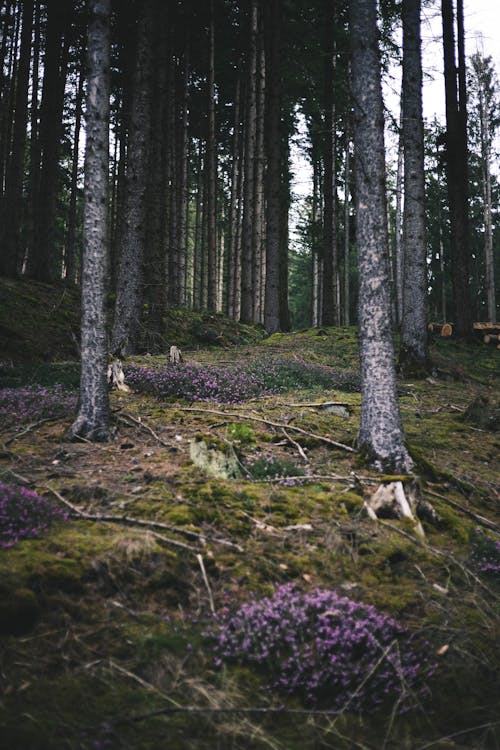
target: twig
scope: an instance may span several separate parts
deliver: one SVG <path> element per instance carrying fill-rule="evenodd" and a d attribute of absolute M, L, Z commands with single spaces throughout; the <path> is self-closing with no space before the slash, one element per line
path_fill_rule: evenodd
<path fill-rule="evenodd" d="M 19 432 L 14 433 L 13 436 L 3 443 L 5 447 L 6 447 L 20 437 L 30 432 L 45 423 L 58 421 L 61 418 L 57 417 L 48 417 L 38 421 L 34 423 L 29 424 L 26 428 Z"/>
<path fill-rule="evenodd" d="M 203 560 L 202 555 L 198 553 L 196 556 L 201 570 L 203 579 L 208 593 L 210 608 L 212 615 L 215 615 L 215 609 L 213 597 L 211 589 L 206 571 Z"/>
<path fill-rule="evenodd" d="M 178 713 L 223 715 L 240 714 L 246 715 L 251 714 L 258 714 L 279 715 L 286 716 L 290 715 L 305 716 L 338 716 L 339 712 L 334 710 L 302 709 L 295 709 L 264 707 L 256 707 L 240 708 L 236 707 L 224 708 L 189 706 L 179 706 L 159 709 L 146 713 L 118 720 L 113 724 L 116 725 L 123 723 L 135 723 L 162 715 L 169 715 Z"/>
<path fill-rule="evenodd" d="M 292 403 L 284 402 L 276 404 L 277 407 L 283 407 L 306 408 L 326 408 L 332 406 L 340 406 L 349 407 L 353 405 L 346 402 L 334 401 L 326 401 L 328 402 L 308 403 Z"/>
<path fill-rule="evenodd" d="M 499 725 L 500 721 L 496 721 L 494 722 L 490 722 L 473 727 L 463 730 L 458 731 L 453 733 L 439 738 L 423 745 L 419 746 L 416 750 L 425 750 L 443 742 L 441 741 L 451 740 L 456 737 L 476 731 L 493 728 Z"/>
<path fill-rule="evenodd" d="M 21 481 L 25 484 L 28 485 L 32 485 L 34 484 L 33 480 L 31 480 L 19 474 L 8 468 L 0 472 L 0 476 L 3 476 L 4 474 L 8 474 L 17 479 Z"/>
<path fill-rule="evenodd" d="M 129 526 L 146 527 L 150 528 L 156 526 L 155 522 L 150 522 L 125 516 L 120 516 L 97 514 L 91 514 L 80 510 L 75 506 L 64 498 L 55 490 L 51 487 L 47 485 L 47 489 L 51 491 L 61 502 L 71 509 L 72 512 L 84 520 L 96 521 L 108 523 L 124 524 Z M 159 534 L 157 532 L 151 531 L 154 536 L 169 544 L 197 553 L 197 548 Z"/>
<path fill-rule="evenodd" d="M 378 518 L 376 522 L 398 533 L 406 538 L 437 556 L 447 558 L 464 572 L 466 576 L 470 576 L 482 588 L 492 597 L 497 599 L 498 595 L 487 586 L 483 582 L 476 574 L 462 563 L 457 560 L 451 553 L 444 552 L 423 542 L 420 538 L 414 537 L 410 534 L 388 522 Z"/>
<path fill-rule="evenodd" d="M 341 449 L 351 453 L 358 452 L 353 448 L 331 439 L 305 430 L 301 428 L 290 425 L 275 422 L 251 415 L 217 411 L 217 410 L 197 408 L 198 407 L 177 407 L 182 411 L 190 412 L 205 413 L 247 420 L 254 421 L 283 430 L 288 429 Z"/>
<path fill-rule="evenodd" d="M 154 529 L 159 529 L 179 533 L 197 540 L 204 544 L 208 541 L 233 548 L 240 552 L 244 551 L 242 547 L 236 543 L 220 538 L 198 533 L 187 529 L 181 529 L 172 525 L 157 521 L 151 521 L 144 519 L 138 519 L 124 515 L 120 516 L 111 515 L 107 516 L 99 514 L 89 514 L 81 510 L 63 497 L 60 493 L 50 486 L 46 485 L 47 489 L 53 493 L 60 501 L 68 507 L 76 514 L 86 520 L 102 520 L 108 522 L 114 522 L 121 523 Z M 189 549 L 196 551 L 196 549 L 185 545 Z M 159 538 L 167 538 L 159 535 Z"/>
<path fill-rule="evenodd" d="M 122 422 L 126 424 L 128 419 L 134 424 L 150 434 L 164 447 L 170 447 L 166 442 L 161 439 L 153 429 L 146 424 L 139 420 L 134 418 L 133 416 L 127 413 L 122 416 L 117 416 L 118 421 Z"/>
<path fill-rule="evenodd" d="M 301 445 L 290 436 L 287 432 L 285 428 L 283 428 L 283 432 L 285 436 L 296 449 L 303 460 L 306 464 L 310 464 L 309 463 L 308 459 Z"/>
<path fill-rule="evenodd" d="M 109 663 L 110 668 L 128 677 L 136 682 L 146 689 L 158 694 L 163 698 L 173 704 L 176 710 L 183 708 L 167 694 L 159 689 L 136 674 L 129 671 L 117 664 L 110 658 Z"/>
<path fill-rule="evenodd" d="M 455 501 L 440 494 L 428 489 L 424 489 L 424 493 L 437 498 L 443 501 L 472 518 L 478 523 L 483 526 L 499 533 L 500 533 L 500 527 L 492 521 L 474 512 Z"/>

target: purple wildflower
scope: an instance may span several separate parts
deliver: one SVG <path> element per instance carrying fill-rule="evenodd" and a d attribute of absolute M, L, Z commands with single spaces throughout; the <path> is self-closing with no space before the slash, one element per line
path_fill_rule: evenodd
<path fill-rule="evenodd" d="M 68 515 L 34 492 L 22 486 L 0 482 L 0 548 L 7 548 L 13 546 L 23 539 L 36 537 L 47 531 L 54 521 L 67 519 Z"/>

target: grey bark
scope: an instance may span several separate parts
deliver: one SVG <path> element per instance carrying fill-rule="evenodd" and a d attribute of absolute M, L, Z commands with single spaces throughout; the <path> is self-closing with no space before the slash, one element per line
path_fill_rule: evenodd
<path fill-rule="evenodd" d="M 208 103 L 208 126 L 206 159 L 207 175 L 207 275 L 207 308 L 214 312 L 217 308 L 217 174 L 217 161 L 215 127 L 215 95 L 214 62 L 215 50 L 214 7 L 213 0 L 210 0 L 209 49 Z"/>
<path fill-rule="evenodd" d="M 229 220 L 228 243 L 228 278 L 227 311 L 228 316 L 232 318 L 236 317 L 237 276 L 236 272 L 237 262 L 237 238 L 239 195 L 238 187 L 241 164 L 241 152 L 240 148 L 241 136 L 240 111 L 241 91 L 241 75 L 237 76 L 234 104 L 233 139 L 232 150 L 231 184 L 230 193 Z"/>
<path fill-rule="evenodd" d="M 350 150 L 351 142 L 349 128 L 346 129 L 345 163 L 344 168 L 345 172 L 344 185 L 344 287 L 343 291 L 344 313 L 344 317 L 343 322 L 345 326 L 350 326 L 350 186 L 350 175 L 351 165 Z"/>
<path fill-rule="evenodd" d="M 394 227 L 395 243 L 395 285 L 396 319 L 397 323 L 401 324 L 403 308 L 403 291 L 404 257 L 404 249 L 402 238 L 403 190 L 404 160 L 403 125 L 403 113 L 401 109 L 396 178 L 396 198 Z"/>
<path fill-rule="evenodd" d="M 422 78 L 420 20 L 421 0 L 403 0 L 402 7 L 403 31 L 403 42 L 402 127 L 404 155 L 404 197 L 403 232 L 404 258 L 403 281 L 403 312 L 401 324 L 401 336 L 399 363 L 404 372 L 413 374 L 426 372 L 428 364 L 427 329 L 427 275 L 425 229 L 424 137 L 422 113 Z"/>
<path fill-rule="evenodd" d="M 468 182 L 467 121 L 466 99 L 464 65 L 462 0 L 457 0 L 458 40 L 458 68 L 456 64 L 453 0 L 442 0 L 443 44 L 446 110 L 447 143 L 446 166 L 448 195 L 450 214 L 453 297 L 454 332 L 462 336 L 469 336 L 472 332 L 472 307 L 470 289 L 470 248 L 468 206 Z"/>
<path fill-rule="evenodd" d="M 23 254 L 22 219 L 23 211 L 23 185 L 25 154 L 26 128 L 28 117 L 28 94 L 30 63 L 30 57 L 34 4 L 33 0 L 25 0 L 23 5 L 20 53 L 17 73 L 15 106 L 12 145 L 8 166 L 5 192 L 1 205 L 2 209 L 1 216 L 2 220 L 0 230 L 2 245 L 0 272 L 8 276 L 16 276 L 20 269 L 20 264 Z"/>
<path fill-rule="evenodd" d="M 359 294 L 359 322 L 362 404 L 359 443 L 370 464 L 377 470 L 408 472 L 413 465 L 404 444 L 404 437 L 396 390 L 396 379 L 392 339 L 389 258 L 386 205 L 384 125 L 376 19 L 376 0 L 352 0 L 350 6 L 350 19 L 352 58 L 352 81 L 354 108 L 354 138 L 356 169 L 356 234 L 360 285 Z"/>
<path fill-rule="evenodd" d="M 86 134 L 84 200 L 84 219 L 83 234 L 84 240 L 82 288 L 81 360 L 80 399 L 78 415 L 69 432 L 69 437 L 74 439 L 83 438 L 94 441 L 104 441 L 110 439 L 109 422 L 109 404 L 107 379 L 108 359 L 106 330 L 105 285 L 107 266 L 107 249 L 109 137 L 109 82 L 110 56 L 109 33 L 110 0 L 89 0 L 88 7 L 90 20 L 88 34 L 88 74 L 86 104 Z"/>
<path fill-rule="evenodd" d="M 263 310 L 262 301 L 263 279 L 262 266 L 265 261 L 264 233 L 263 229 L 264 219 L 264 184 L 265 162 L 265 140 L 264 136 L 265 128 L 265 104 L 266 72 L 265 53 L 262 35 L 262 21 L 259 27 L 259 41 L 257 71 L 257 106 L 255 154 L 254 195 L 254 218 L 252 230 L 253 261 L 252 266 L 252 287 L 254 291 L 253 298 L 253 323 L 263 323 Z"/>
<path fill-rule="evenodd" d="M 82 70 L 80 71 L 78 89 L 75 104 L 75 121 L 73 145 L 72 164 L 70 199 L 65 254 L 66 278 L 67 282 L 71 284 L 75 284 L 79 265 L 77 261 L 77 208 L 78 184 L 79 164 L 79 146 L 81 125 L 82 107 L 84 95 L 84 69 L 82 64 Z"/>
<path fill-rule="evenodd" d="M 146 198 L 148 179 L 148 150 L 150 127 L 150 88 L 149 84 L 151 57 L 150 43 L 152 15 L 152 0 L 143 0 L 140 7 L 138 30 L 137 54 L 135 64 L 129 131 L 127 168 L 124 200 L 122 242 L 112 336 L 112 351 L 125 355 L 137 352 L 143 295 Z"/>
<path fill-rule="evenodd" d="M 272 0 L 268 5 L 266 22 L 268 27 L 267 40 L 268 68 L 266 145 L 267 159 L 266 198 L 266 272 L 264 318 L 264 328 L 270 333 L 278 332 L 280 325 L 280 305 L 279 296 L 280 274 L 280 231 L 281 199 L 281 77 L 280 62 L 280 28 L 281 0 Z"/>
<path fill-rule="evenodd" d="M 252 230 L 254 218 L 254 186 L 256 135 L 257 104 L 256 81 L 257 53 L 258 11 L 257 0 L 252 0 L 250 12 L 250 45 L 249 56 L 247 105 L 245 115 L 245 160 L 244 199 L 242 237 L 241 284 L 241 304 L 240 317 L 242 322 L 253 322 L 253 300 L 252 277 L 253 245 L 252 240 L 253 234 Z"/>

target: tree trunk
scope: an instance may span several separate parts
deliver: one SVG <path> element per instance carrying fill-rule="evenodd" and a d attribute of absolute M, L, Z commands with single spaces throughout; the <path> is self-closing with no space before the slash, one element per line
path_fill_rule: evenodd
<path fill-rule="evenodd" d="M 0 231 L 2 250 L 0 265 L 0 273 L 12 277 L 18 274 L 24 253 L 23 238 L 23 184 L 25 160 L 26 129 L 28 118 L 28 95 L 33 14 L 34 4 L 33 0 L 26 0 L 23 4 L 20 54 L 16 82 L 16 93 L 12 145 L 7 171 L 6 187 L 1 206 L 1 215 L 2 219 Z"/>
<path fill-rule="evenodd" d="M 452 275 L 455 331 L 460 336 L 470 336 L 472 329 L 472 309 L 470 289 L 470 248 L 468 211 L 467 126 L 467 119 L 465 93 L 465 78 L 463 52 L 463 0 L 457 0 L 457 20 L 459 21 L 458 70 L 455 61 L 454 17 L 452 0 L 442 0 L 443 42 L 447 135 L 447 153 L 446 164 L 451 233 Z"/>
<path fill-rule="evenodd" d="M 266 217 L 266 273 L 264 327 L 269 334 L 278 331 L 280 327 L 280 275 L 281 239 L 280 235 L 281 223 L 281 66 L 281 40 L 280 36 L 282 5 L 281 0 L 272 0 L 266 6 L 268 71 L 266 144 L 267 154 Z"/>
<path fill-rule="evenodd" d="M 140 6 L 137 32 L 138 36 L 130 119 L 123 217 L 124 224 L 121 236 L 122 245 L 118 276 L 118 280 L 112 336 L 112 351 L 125 355 L 135 353 L 138 347 L 139 329 L 142 308 L 145 247 L 146 194 L 148 183 L 148 149 L 150 133 L 151 88 L 150 84 L 151 50 L 150 40 L 152 32 L 153 10 L 153 0 L 143 0 Z"/>
<path fill-rule="evenodd" d="M 70 195 L 65 254 L 66 280 L 69 284 L 75 284 L 79 265 L 76 236 L 77 230 L 77 210 L 78 188 L 79 160 L 79 149 L 82 109 L 84 94 L 84 67 L 82 63 L 79 76 L 79 80 L 77 94 L 75 104 L 75 125 L 74 129 Z"/>
<path fill-rule="evenodd" d="M 384 126 L 377 33 L 375 0 L 350 0 L 350 20 L 352 55 L 352 79 L 354 110 L 354 137 L 356 168 L 356 234 L 360 283 L 359 296 L 359 320 L 362 402 L 359 443 L 369 462 L 375 469 L 403 473 L 411 470 L 412 462 L 406 450 L 396 390 L 396 380 L 392 340 L 389 259 L 386 204 Z"/>
<path fill-rule="evenodd" d="M 241 305 L 240 318 L 242 322 L 250 323 L 253 319 L 253 301 L 252 276 L 253 254 L 252 229 L 255 218 L 254 199 L 255 155 L 256 148 L 257 112 L 256 76 L 257 60 L 258 5 L 256 0 L 251 0 L 250 21 L 250 40 L 248 74 L 247 79 L 248 83 L 247 102 L 245 114 L 244 200 L 243 215 L 242 238 L 241 283 Z"/>
<path fill-rule="evenodd" d="M 214 14 L 214 0 L 210 0 L 209 43 L 208 106 L 208 124 L 206 164 L 207 170 L 207 270 L 208 274 L 207 305 L 208 310 L 215 311 L 217 307 L 217 163 L 215 125 L 215 91 L 214 68 L 215 43 Z"/>
<path fill-rule="evenodd" d="M 403 286 L 404 264 L 404 246 L 402 240 L 403 189 L 404 169 L 404 151 L 403 128 L 403 112 L 401 107 L 400 127 L 398 143 L 397 168 L 396 175 L 396 198 L 394 227 L 395 243 L 395 290 L 396 312 L 396 321 L 399 326 L 401 324 L 403 311 Z"/>
<path fill-rule="evenodd" d="M 240 106 L 241 98 L 241 77 L 238 73 L 234 102 L 233 138 L 232 151 L 231 181 L 229 215 L 228 248 L 228 281 L 227 304 L 227 315 L 231 318 L 236 318 L 236 285 L 237 245 L 238 217 L 239 195 L 238 186 L 241 167 L 241 152 L 240 148 L 241 138 Z"/>
<path fill-rule="evenodd" d="M 323 193 L 324 197 L 323 218 L 323 300 L 322 325 L 339 325 L 339 278 L 337 202 L 337 187 L 335 157 L 336 153 L 336 110 L 334 86 L 334 79 L 336 63 L 335 32 L 336 0 L 325 0 L 325 75 L 324 108 L 324 182 Z"/>
<path fill-rule="evenodd" d="M 402 7 L 403 31 L 403 99 L 402 103 L 404 158 L 404 196 L 403 236 L 404 254 L 403 292 L 403 309 L 399 363 L 403 371 L 408 374 L 425 374 L 428 368 L 427 331 L 427 269 L 425 225 L 424 135 L 422 113 L 422 79 L 420 22 L 421 0 L 403 0 Z"/>
<path fill-rule="evenodd" d="M 62 264 L 62 255 L 56 252 L 57 237 L 56 226 L 57 196 L 59 185 L 59 162 L 63 120 L 64 96 L 67 73 L 70 41 L 69 36 L 69 19 L 71 8 L 70 2 L 62 10 L 57 0 L 48 0 L 48 19 L 41 108 L 40 113 L 40 131 L 39 140 L 41 159 L 37 201 L 36 235 L 33 251 L 31 274 L 39 281 L 50 282 L 61 278 Z"/>
<path fill-rule="evenodd" d="M 264 235 L 263 226 L 265 218 L 264 209 L 265 140 L 265 108 L 266 76 L 265 53 L 263 35 L 263 21 L 259 24 L 258 45 L 257 76 L 257 86 L 256 90 L 257 100 L 255 159 L 254 194 L 254 208 L 253 235 L 252 239 L 253 251 L 252 286 L 254 291 L 253 322 L 258 323 L 263 323 L 262 291 L 263 287 L 263 278 L 262 267 L 265 260 Z"/>
<path fill-rule="evenodd" d="M 69 436 L 74 439 L 82 438 L 94 441 L 104 441 L 110 439 L 109 422 L 109 407 L 107 377 L 108 361 L 106 327 L 105 290 L 107 258 L 107 230 L 108 208 L 107 204 L 109 153 L 109 88 L 110 54 L 109 31 L 110 0 L 89 0 L 88 5 L 90 20 L 88 34 L 88 75 L 86 109 L 86 133 L 84 207 L 84 243 L 82 287 L 81 369 L 79 413 L 69 432 Z"/>
<path fill-rule="evenodd" d="M 344 326 L 350 326 L 350 171 L 351 167 L 350 150 L 351 141 L 348 127 L 345 134 L 346 141 L 345 152 L 345 163 L 344 168 L 345 172 L 344 185 L 344 293 L 343 297 L 344 305 Z"/>

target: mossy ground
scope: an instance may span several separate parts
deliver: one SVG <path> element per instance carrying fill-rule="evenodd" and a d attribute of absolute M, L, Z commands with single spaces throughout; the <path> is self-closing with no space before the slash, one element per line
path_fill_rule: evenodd
<path fill-rule="evenodd" d="M 500 685 L 498 583 L 476 576 L 469 563 L 472 512 L 498 523 L 498 433 L 476 429 L 461 419 L 466 408 L 479 394 L 494 399 L 500 354 L 485 346 L 437 340 L 431 349 L 437 374 L 426 381 L 401 381 L 398 387 L 409 446 L 419 461 L 424 493 L 440 517 L 436 524 L 425 522 L 426 543 L 419 542 L 408 525 L 392 520 L 377 524 L 362 516 L 363 495 L 376 485 L 377 476 L 356 466 L 355 456 L 310 437 L 287 431 L 304 449 L 307 463 L 283 430 L 244 417 L 258 417 L 354 446 L 359 422 L 360 393 L 307 390 L 288 392 L 232 407 L 207 404 L 164 403 L 142 394 L 111 394 L 116 440 L 106 445 L 63 442 L 71 418 L 40 425 L 21 435 L 9 432 L 1 459 L 2 480 L 25 478 L 37 491 L 61 503 L 52 490 L 90 516 L 127 517 L 121 521 L 73 519 L 53 527 L 43 538 L 23 542 L 1 553 L 0 613 L 1 651 L 0 746 L 15 750 L 118 748 L 274 748 L 284 750 L 323 748 L 413 749 L 420 748 L 499 748 L 497 701 Z M 393 615 L 442 655 L 427 699 L 410 714 L 331 717 L 300 713 L 303 707 L 291 699 L 282 713 L 247 713 L 252 708 L 278 709 L 284 697 L 267 693 L 258 674 L 243 665 L 217 670 L 202 634 L 211 620 L 210 596 L 216 610 L 274 590 L 276 584 L 290 581 L 302 588 L 331 587 Z M 352 328 L 313 330 L 274 336 L 243 348 L 194 350 L 182 342 L 190 361 L 222 363 L 245 357 L 296 357 L 351 373 L 358 369 L 356 331 Z M 232 437 L 240 461 L 293 462 L 314 478 L 306 483 L 263 479 L 215 480 L 202 475 L 189 461 L 189 441 L 200 433 L 224 444 Z M 302 404 L 338 400 L 349 405 L 349 415 L 337 416 Z M 47 380 L 77 365 L 42 365 Z"/>

